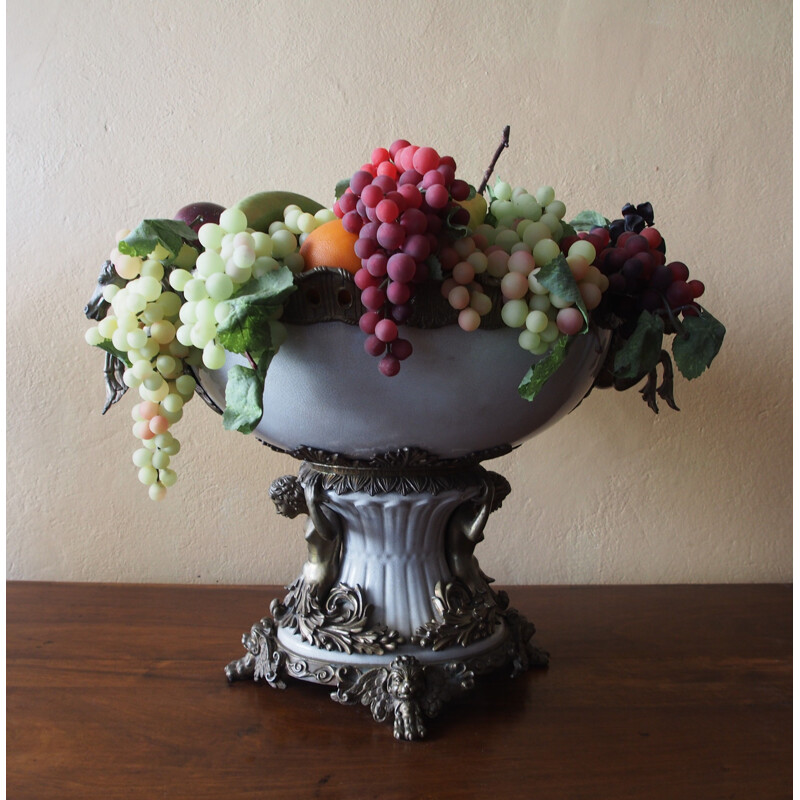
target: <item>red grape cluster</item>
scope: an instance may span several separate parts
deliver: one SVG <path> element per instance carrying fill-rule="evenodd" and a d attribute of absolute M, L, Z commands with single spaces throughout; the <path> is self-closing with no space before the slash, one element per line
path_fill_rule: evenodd
<path fill-rule="evenodd" d="M 705 287 L 700 280 L 689 280 L 689 269 L 682 261 L 667 262 L 662 236 L 656 228 L 650 225 L 639 230 L 623 230 L 614 237 L 605 227 L 595 227 L 589 232 L 580 232 L 577 237 L 592 242 L 598 254 L 595 264 L 608 279 L 608 289 L 604 296 L 605 310 L 622 320 L 623 328 L 628 327 L 632 330 L 642 310 L 665 315 L 665 322 L 670 328 L 670 317 L 699 315 L 699 307 L 693 302 L 703 294 Z M 576 237 L 565 237 L 561 247 L 568 246 Z"/>
<path fill-rule="evenodd" d="M 384 375 L 393 376 L 399 372 L 401 361 L 411 355 L 412 347 L 409 341 L 399 336 L 398 326 L 408 320 L 412 312 L 410 302 L 418 285 L 429 277 L 427 259 L 452 238 L 448 226 L 467 224 L 470 214 L 455 202 L 468 198 L 471 189 L 466 182 L 455 177 L 456 163 L 451 156 L 440 157 L 435 148 L 415 146 L 403 139 L 395 141 L 389 148 L 375 148 L 371 160 L 352 176 L 349 186 L 336 202 L 333 209 L 347 231 L 359 234 L 354 249 L 362 264 L 354 279 L 361 292 L 361 301 L 367 310 L 360 320 L 360 327 L 367 336 L 364 348 L 369 354 L 380 358 L 379 369 Z"/>

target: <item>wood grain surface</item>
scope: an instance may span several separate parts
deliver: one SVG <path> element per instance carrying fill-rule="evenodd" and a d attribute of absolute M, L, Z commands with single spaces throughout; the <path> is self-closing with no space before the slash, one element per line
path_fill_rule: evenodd
<path fill-rule="evenodd" d="M 790 798 L 792 790 L 792 586 L 507 587 L 512 604 L 538 626 L 534 642 L 551 652 L 551 667 L 511 680 L 502 673 L 481 680 L 475 690 L 447 706 L 421 742 L 395 742 L 389 724 L 376 724 L 367 710 L 334 704 L 325 688 L 293 681 L 284 692 L 253 683 L 227 684 L 222 667 L 244 654 L 240 636 L 268 610 L 270 599 L 284 594 L 278 587 L 242 588 L 14 582 L 7 584 L 7 792 L 10 799 L 301 798 L 526 798 L 611 800 L 677 798 L 689 800 Z"/>

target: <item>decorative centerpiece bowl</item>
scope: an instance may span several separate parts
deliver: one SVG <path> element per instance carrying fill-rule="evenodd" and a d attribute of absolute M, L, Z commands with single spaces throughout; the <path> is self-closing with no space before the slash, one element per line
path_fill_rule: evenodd
<path fill-rule="evenodd" d="M 171 463 L 181 447 L 171 430 L 195 392 L 223 416 L 223 423 L 299 460 L 297 474 L 276 478 L 269 492 L 279 514 L 305 517 L 306 561 L 282 598 L 243 637 L 245 653 L 224 668 L 229 681 L 252 679 L 282 688 L 293 678 L 324 685 L 338 703 L 367 705 L 377 721 L 390 720 L 397 738 L 417 740 L 448 699 L 472 687 L 476 677 L 503 668 L 514 674 L 547 663 L 548 655 L 531 643 L 534 630 L 481 570 L 475 555 L 489 518 L 511 491 L 506 479 L 483 466 L 571 412 L 595 385 L 627 389 L 644 379 L 643 397 L 656 412 L 659 398 L 672 407 L 672 358 L 662 347 L 664 335 L 676 335 L 671 353 L 685 378 L 702 374 L 720 347 L 725 328 L 695 302 L 705 289 L 681 262 L 668 262 L 649 204 L 624 206 L 622 219 L 611 222 L 595 212 L 583 212 L 568 223 L 551 186 L 532 194 L 498 180 L 483 200 L 489 176 L 508 141 L 508 128 L 478 191 L 455 177 L 455 160 L 401 140 L 373 152 L 371 160 L 340 186 L 332 210 L 292 192 L 261 192 L 228 209 L 205 203 L 181 208 L 177 220 L 145 220 L 133 231 L 121 231 L 85 312 L 98 323 L 85 338 L 106 351 L 107 409 L 134 387 L 142 399 L 133 409 L 137 475 L 157 501 L 177 479 Z"/>

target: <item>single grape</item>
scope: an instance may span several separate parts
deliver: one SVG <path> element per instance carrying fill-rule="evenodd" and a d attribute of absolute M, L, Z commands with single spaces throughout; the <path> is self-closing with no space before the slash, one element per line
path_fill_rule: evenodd
<path fill-rule="evenodd" d="M 385 376 L 392 377 L 398 374 L 400 370 L 400 361 L 396 356 L 389 354 L 380 359 L 379 366 L 380 372 Z"/>

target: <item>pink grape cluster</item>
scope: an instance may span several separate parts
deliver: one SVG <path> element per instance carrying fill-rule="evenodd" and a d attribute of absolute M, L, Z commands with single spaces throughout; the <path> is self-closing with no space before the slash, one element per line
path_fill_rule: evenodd
<path fill-rule="evenodd" d="M 441 157 L 433 147 L 418 147 L 400 138 L 388 148 L 375 148 L 370 161 L 354 173 L 346 190 L 335 203 L 333 209 L 346 231 L 359 234 L 354 250 L 363 265 L 354 276 L 355 282 L 361 292 L 361 301 L 367 310 L 360 319 L 360 327 L 366 335 L 365 350 L 371 355 L 380 358 L 379 369 L 386 376 L 396 375 L 400 369 L 400 363 L 412 354 L 412 343 L 399 335 L 398 327 L 408 320 L 412 312 L 410 303 L 417 285 L 429 278 L 428 258 L 450 240 L 447 223 L 467 224 L 470 214 L 455 202 L 469 197 L 470 187 L 466 182 L 455 177 L 456 163 L 451 156 Z"/>
<path fill-rule="evenodd" d="M 551 239 L 543 238 L 532 247 L 520 241 L 516 244 L 490 244 L 483 233 L 476 231 L 473 235 L 460 240 L 440 253 L 442 269 L 450 274 L 442 283 L 441 292 L 453 308 L 459 310 L 458 323 L 466 332 L 479 328 L 481 317 L 492 311 L 492 301 L 477 277 L 484 274 L 499 283 L 503 301 L 503 321 L 512 328 L 526 326 L 530 332 L 538 334 L 542 341 L 541 352 L 548 350 L 544 345 L 552 343 L 559 334 L 576 335 L 584 326 L 584 318 L 580 311 L 569 302 L 553 295 L 536 280 L 538 271 L 559 253 L 559 245 Z M 565 250 L 566 260 L 587 310 L 591 311 L 599 305 L 603 293 L 608 289 L 609 281 L 593 263 L 596 252 L 592 244 L 584 243 Z M 533 342 L 534 352 L 540 348 L 540 341 L 526 334 L 519 340 L 522 347 Z"/>

